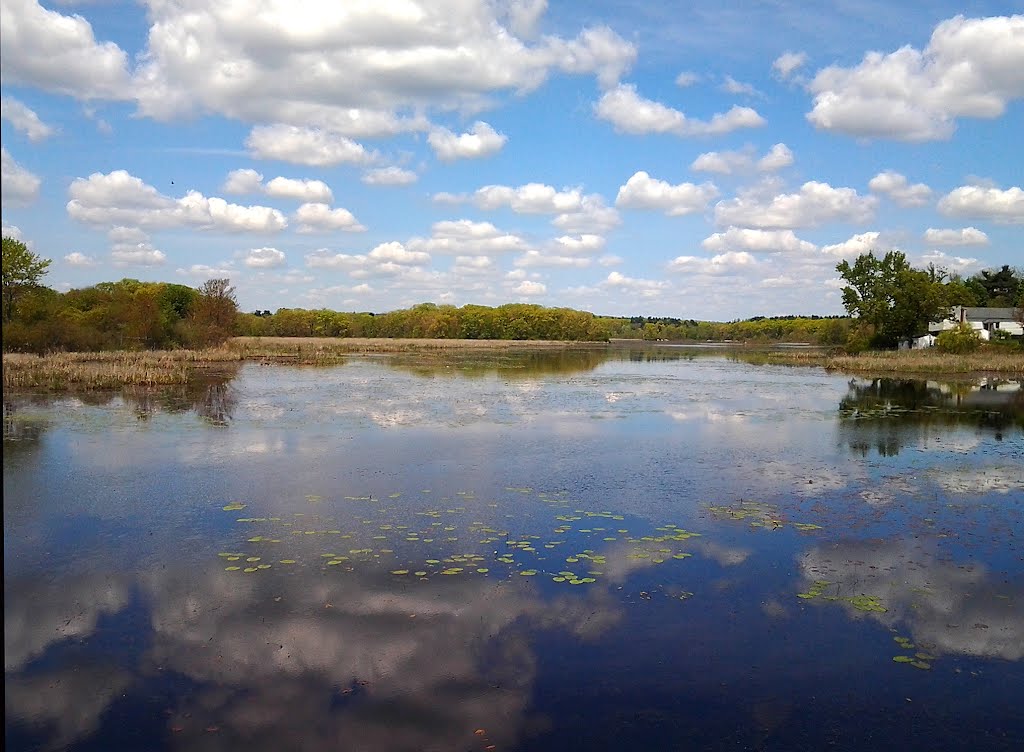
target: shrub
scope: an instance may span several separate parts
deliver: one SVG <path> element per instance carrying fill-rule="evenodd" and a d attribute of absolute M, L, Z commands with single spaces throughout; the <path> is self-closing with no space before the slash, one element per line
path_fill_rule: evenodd
<path fill-rule="evenodd" d="M 937 336 L 936 348 L 941 352 L 955 354 L 961 354 L 974 352 L 981 346 L 982 342 L 980 334 L 966 323 L 961 323 L 952 329 L 944 331 Z"/>

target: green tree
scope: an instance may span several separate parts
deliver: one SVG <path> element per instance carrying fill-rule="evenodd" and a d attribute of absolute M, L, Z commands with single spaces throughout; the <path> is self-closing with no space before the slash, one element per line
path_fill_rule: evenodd
<path fill-rule="evenodd" d="M 39 287 L 40 281 L 51 264 L 51 260 L 42 258 L 30 251 L 25 243 L 12 237 L 2 237 L 2 280 L 3 322 L 12 322 L 18 298 L 27 291 Z"/>
<path fill-rule="evenodd" d="M 869 326 L 872 332 L 871 345 L 893 348 L 901 339 L 917 336 L 926 332 L 928 323 L 941 317 L 950 304 L 939 275 L 912 268 L 902 252 L 890 251 L 880 258 L 872 252 L 860 255 L 852 264 L 845 260 L 835 267 L 847 283 L 843 290 L 843 302 L 848 313 L 857 319 L 859 324 Z"/>

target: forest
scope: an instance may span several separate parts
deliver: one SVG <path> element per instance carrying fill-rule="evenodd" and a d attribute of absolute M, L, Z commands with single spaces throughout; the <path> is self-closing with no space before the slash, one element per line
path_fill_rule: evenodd
<path fill-rule="evenodd" d="M 890 323 L 898 319 L 911 336 L 942 308 L 952 305 L 1019 305 L 1024 294 L 1024 276 L 1007 266 L 962 278 L 939 270 L 912 270 L 903 258 L 863 256 L 843 274 L 852 293 L 843 292 L 849 316 L 780 316 L 721 322 L 651 316 L 611 317 L 567 308 L 515 303 L 492 307 L 469 304 L 460 307 L 428 303 L 382 313 L 298 309 L 239 311 L 235 291 L 228 279 L 212 279 L 197 288 L 174 283 L 125 279 L 59 292 L 42 284 L 50 262 L 34 254 L 19 240 L 3 237 L 3 350 L 9 352 L 45 352 L 199 348 L 218 344 L 233 336 L 342 337 L 603 341 L 620 338 L 659 341 L 770 343 L 785 342 L 843 347 L 867 328 L 879 346 L 891 346 L 896 334 Z M 916 307 L 909 319 L 896 307 L 899 300 L 916 300 L 927 293 L 928 308 Z M 886 273 L 899 283 L 885 288 Z"/>

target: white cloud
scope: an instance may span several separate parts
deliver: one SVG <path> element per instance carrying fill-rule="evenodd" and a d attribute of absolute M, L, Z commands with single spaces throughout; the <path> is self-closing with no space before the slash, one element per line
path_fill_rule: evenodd
<path fill-rule="evenodd" d="M 916 207 L 923 206 L 930 201 L 933 193 L 931 188 L 921 183 L 910 185 L 906 177 L 899 173 L 889 170 L 879 173 L 869 181 L 869 189 L 874 192 L 887 195 L 899 205 L 905 207 Z"/>
<path fill-rule="evenodd" d="M 764 172 L 772 172 L 790 166 L 794 163 L 794 157 L 792 151 L 783 143 L 777 143 L 772 146 L 768 152 L 757 161 L 757 170 Z"/>
<path fill-rule="evenodd" d="M 348 164 L 364 165 L 375 160 L 376 155 L 367 151 L 362 145 L 342 135 L 322 129 L 281 124 L 254 127 L 245 141 L 252 157 L 260 159 L 277 160 L 298 164 L 320 167 Z"/>
<path fill-rule="evenodd" d="M 528 245 L 522 237 L 501 231 L 489 222 L 477 222 L 464 219 L 460 220 L 436 222 L 432 227 L 432 234 L 430 238 L 411 238 L 407 244 L 410 250 L 449 255 L 466 256 L 485 256 L 514 252 L 524 252 L 529 250 Z"/>
<path fill-rule="evenodd" d="M 565 232 L 580 234 L 603 234 L 618 226 L 621 222 L 618 211 L 614 208 L 606 205 L 602 196 L 598 194 L 591 194 L 584 197 L 578 210 L 557 215 L 551 222 L 554 226 Z"/>
<path fill-rule="evenodd" d="M 497 132 L 487 123 L 478 120 L 472 127 L 469 132 L 458 135 L 445 128 L 436 128 L 428 135 L 428 142 L 439 159 L 446 161 L 461 159 L 483 158 L 494 154 L 501 150 L 507 141 L 507 136 Z"/>
<path fill-rule="evenodd" d="M 97 264 L 96 259 L 80 252 L 72 252 L 64 257 L 65 262 L 73 266 L 93 266 Z"/>
<path fill-rule="evenodd" d="M 726 232 L 713 234 L 704 240 L 701 245 L 706 250 L 713 252 L 736 251 L 749 251 L 755 253 L 774 253 L 807 254 L 817 251 L 817 246 L 796 236 L 792 230 L 764 230 L 730 227 Z"/>
<path fill-rule="evenodd" d="M 520 214 L 559 214 L 577 211 L 582 207 L 583 197 L 579 189 L 566 189 L 560 192 L 548 185 L 537 183 L 530 183 L 515 188 L 498 185 L 483 186 L 474 193 L 474 201 L 479 208 L 489 210 L 507 207 Z"/>
<path fill-rule="evenodd" d="M 728 112 L 715 114 L 710 121 L 691 119 L 681 112 L 657 102 L 639 96 L 634 85 L 620 85 L 603 95 L 594 107 L 596 116 L 611 123 L 617 131 L 637 135 L 656 133 L 689 136 L 720 135 L 742 128 L 761 127 L 767 122 L 752 108 L 734 106 Z"/>
<path fill-rule="evenodd" d="M 242 206 L 229 203 L 218 197 L 207 197 L 193 190 L 177 200 L 163 195 L 153 187 L 123 170 L 116 170 L 108 174 L 94 173 L 87 178 L 76 178 L 68 189 L 71 199 L 66 206 L 68 214 L 74 219 L 88 224 L 145 228 L 193 227 L 199 229 L 232 232 L 246 232 L 267 233 L 280 231 L 288 224 L 279 210 L 261 206 Z"/>
<path fill-rule="evenodd" d="M 575 256 L 544 254 L 535 250 L 531 250 L 514 260 L 515 267 L 553 267 L 557 268 L 572 267 L 583 268 L 591 265 L 591 259 L 584 256 Z"/>
<path fill-rule="evenodd" d="M 1000 223 L 1017 224 L 1024 223 L 1024 191 L 1019 187 L 1012 187 L 1006 190 L 976 185 L 957 187 L 938 202 L 939 211 L 948 216 L 979 218 L 990 219 Z"/>
<path fill-rule="evenodd" d="M 284 266 L 286 263 L 286 257 L 284 252 L 272 247 L 253 248 L 246 252 L 243 262 L 247 267 L 254 268 L 275 268 Z"/>
<path fill-rule="evenodd" d="M 873 251 L 877 253 L 882 250 L 879 246 L 879 240 L 881 233 L 876 231 L 872 231 L 854 235 L 847 240 L 836 244 L 826 245 L 821 248 L 822 253 L 832 256 L 844 258 L 854 258 L 862 254 Z"/>
<path fill-rule="evenodd" d="M 669 282 L 628 277 L 614 270 L 600 283 L 600 287 L 606 289 L 616 289 L 649 298 L 656 297 L 669 287 Z"/>
<path fill-rule="evenodd" d="M 361 232 L 367 229 L 358 221 L 351 212 L 343 208 L 331 209 L 328 204 L 317 202 L 301 204 L 293 215 L 293 219 L 300 224 L 296 230 L 301 233 L 325 232 L 339 230 L 349 232 Z"/>
<path fill-rule="evenodd" d="M 730 251 L 709 258 L 690 256 L 679 256 L 668 264 L 669 271 L 708 275 L 719 275 L 726 276 L 745 272 L 759 263 L 752 254 L 745 251 Z"/>
<path fill-rule="evenodd" d="M 237 169 L 229 173 L 221 189 L 225 193 L 240 195 L 261 193 L 263 189 L 263 175 L 255 170 L 251 169 Z"/>
<path fill-rule="evenodd" d="M 180 268 L 176 269 L 176 273 L 183 276 L 187 276 L 199 279 L 212 279 L 227 278 L 233 273 L 233 269 L 226 267 L 215 267 L 204 264 L 194 264 L 186 268 Z"/>
<path fill-rule="evenodd" d="M 554 245 L 562 254 L 571 255 L 579 255 L 595 253 L 603 248 L 606 242 L 604 237 L 596 234 L 583 234 L 577 237 L 567 235 L 559 237 L 554 240 Z"/>
<path fill-rule="evenodd" d="M 751 84 L 738 81 L 730 75 L 726 75 L 721 88 L 728 93 L 741 95 L 754 96 L 760 96 L 760 92 Z"/>
<path fill-rule="evenodd" d="M 692 170 L 725 174 L 732 174 L 750 171 L 755 169 L 762 172 L 772 172 L 792 165 L 794 160 L 791 150 L 783 143 L 772 145 L 771 150 L 756 160 L 753 147 L 747 147 L 741 150 L 731 151 L 713 151 L 700 154 L 690 166 Z"/>
<path fill-rule="evenodd" d="M 806 64 L 808 57 L 806 53 L 802 52 L 795 52 L 787 51 L 778 57 L 772 64 L 772 70 L 782 79 L 788 79 L 800 68 Z"/>
<path fill-rule="evenodd" d="M 0 147 L 0 198 L 5 204 L 16 205 L 29 204 L 37 198 L 42 181 L 39 177 L 23 167 L 13 159 L 5 147 Z"/>
<path fill-rule="evenodd" d="M 547 292 L 546 286 L 542 283 L 529 280 L 524 280 L 518 285 L 512 288 L 512 292 L 519 295 L 528 297 L 542 295 Z"/>
<path fill-rule="evenodd" d="M 692 183 L 673 185 L 661 180 L 653 179 L 645 171 L 638 171 L 619 189 L 616 199 L 616 206 L 622 208 L 645 209 L 662 211 L 668 216 L 681 216 L 703 211 L 718 194 L 717 188 L 711 183 L 696 185 Z"/>
<path fill-rule="evenodd" d="M 110 258 L 116 266 L 160 266 L 166 262 L 166 255 L 148 243 L 139 243 L 137 244 L 124 244 L 116 245 L 111 249 Z"/>
<path fill-rule="evenodd" d="M 323 182 L 319 180 L 295 179 L 280 177 L 275 177 L 264 186 L 264 193 L 271 197 L 297 199 L 305 202 L 320 203 L 329 203 L 333 201 L 333 194 L 330 188 Z"/>
<path fill-rule="evenodd" d="M 407 0 L 391 3 L 322 3 L 313 1 L 265 0 L 257 14 L 228 0 L 201 3 L 154 3 L 149 10 L 151 26 L 148 45 L 137 76 L 143 114 L 164 118 L 187 112 L 208 111 L 251 122 L 276 122 L 327 128 L 343 134 L 347 124 L 368 132 L 375 128 L 403 128 L 395 113 L 428 109 L 469 112 L 481 110 L 495 93 L 526 93 L 540 86 L 553 72 L 596 75 L 603 86 L 613 85 L 636 58 L 636 48 L 606 27 L 583 28 L 573 39 L 546 34 L 535 43 L 527 42 L 545 9 L 542 2 L 495 3 L 488 0 Z M 351 111 L 374 113 L 380 124 L 365 125 Z"/>
<path fill-rule="evenodd" d="M 888 55 L 870 51 L 856 68 L 833 66 L 820 70 L 808 87 L 815 96 L 814 107 L 807 117 L 816 127 L 858 136 L 920 141 L 948 138 L 954 132 L 957 117 L 995 118 L 1002 115 L 1009 101 L 1024 97 L 1024 45 L 1020 41 L 1024 31 L 1024 15 L 972 19 L 956 16 L 937 25 L 926 48 L 922 51 L 908 45 Z"/>
<path fill-rule="evenodd" d="M 694 72 L 684 71 L 678 74 L 675 80 L 676 85 L 682 88 L 685 88 L 693 85 L 701 79 L 700 75 Z"/>
<path fill-rule="evenodd" d="M 619 265 L 623 263 L 624 259 L 613 254 L 605 254 L 598 259 L 599 264 L 606 267 Z"/>
<path fill-rule="evenodd" d="M 982 268 L 982 264 L 978 258 L 969 257 L 951 256 L 941 251 L 933 250 L 922 255 L 919 262 L 916 266 L 925 267 L 930 264 L 955 272 L 962 274 L 969 273 Z"/>
<path fill-rule="evenodd" d="M 368 254 L 369 258 L 377 261 L 405 265 L 413 265 L 430 263 L 431 258 L 428 252 L 417 251 L 408 251 L 402 243 L 396 241 L 392 241 L 378 245 Z"/>
<path fill-rule="evenodd" d="M 974 227 L 967 227 L 959 229 L 942 229 L 928 228 L 923 235 L 924 240 L 930 244 L 950 246 L 986 245 L 990 242 L 986 233 Z"/>
<path fill-rule="evenodd" d="M 378 186 L 386 186 L 407 185 L 417 182 L 418 176 L 415 172 L 403 169 L 396 166 L 390 166 L 369 170 L 364 173 L 361 180 L 364 184 Z"/>
<path fill-rule="evenodd" d="M 827 222 L 842 221 L 856 223 L 867 221 L 872 217 L 878 199 L 872 196 L 861 196 L 852 188 L 835 188 L 826 183 L 811 181 L 802 185 L 798 193 L 778 194 L 766 202 L 762 197 L 745 193 L 734 199 L 719 202 L 715 208 L 716 224 L 754 227 L 764 229 L 787 229 L 818 226 Z"/>
<path fill-rule="evenodd" d="M 20 240 L 24 242 L 24 235 L 20 228 L 16 226 L 7 224 L 6 222 L 2 222 L 2 236 L 12 238 L 16 240 Z"/>
<path fill-rule="evenodd" d="M 452 267 L 452 271 L 459 274 L 473 274 L 486 273 L 495 269 L 495 265 L 492 258 L 485 256 L 457 256 Z"/>
<path fill-rule="evenodd" d="M 54 128 L 42 122 L 36 113 L 21 102 L 11 97 L 1 97 L 0 102 L 0 119 L 6 120 L 18 131 L 24 133 L 31 142 L 35 143 L 45 139 L 54 133 Z"/>
<path fill-rule="evenodd" d="M 3 75 L 5 84 L 21 84 L 86 100 L 97 99 L 129 99 L 131 90 L 126 53 L 112 42 L 97 42 L 90 23 L 80 16 L 67 16 L 46 9 L 33 0 L 5 0 L 0 7 L 0 25 L 3 29 Z"/>

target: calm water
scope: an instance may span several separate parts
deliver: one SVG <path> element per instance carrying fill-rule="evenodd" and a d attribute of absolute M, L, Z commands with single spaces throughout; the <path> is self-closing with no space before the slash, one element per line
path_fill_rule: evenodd
<path fill-rule="evenodd" d="M 441 361 L 378 357 L 324 369 L 248 365 L 216 382 L 185 389 L 51 400 L 4 394 L 4 607 L 7 750 L 596 750 L 1016 750 L 1024 748 L 1024 398 L 1020 383 L 955 384 L 857 379 L 813 370 L 750 366 L 721 356 L 666 351 Z"/>

